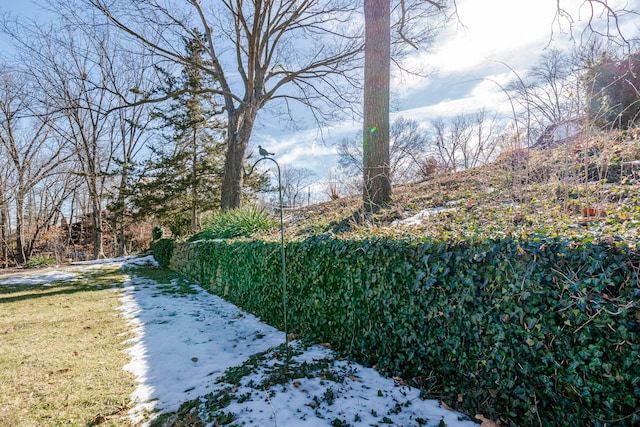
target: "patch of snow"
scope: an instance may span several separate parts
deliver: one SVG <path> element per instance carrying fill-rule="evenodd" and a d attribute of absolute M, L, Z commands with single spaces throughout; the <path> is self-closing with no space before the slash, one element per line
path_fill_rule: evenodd
<path fill-rule="evenodd" d="M 134 255 L 130 255 L 132 256 L 127 256 L 115 258 L 110 258 L 94 260 L 82 261 L 76 261 L 71 263 L 72 266 L 85 266 L 89 265 L 98 266 L 107 264 L 108 265 L 116 265 L 125 263 L 138 257 Z"/>
<path fill-rule="evenodd" d="M 128 352 L 132 360 L 125 368 L 138 378 L 138 386 L 131 399 L 139 403 L 132 411 L 133 422 L 140 422 L 145 412 L 159 409 L 165 412 L 175 412 L 183 402 L 211 392 L 215 389 L 215 382 L 227 368 L 238 365 L 254 354 L 281 344 L 285 335 L 266 325 L 254 316 L 243 312 L 235 306 L 205 291 L 197 285 L 192 285 L 193 294 L 179 295 L 169 292 L 163 293 L 156 282 L 133 275 L 132 279 L 125 285 L 122 310 L 123 314 L 134 326 L 137 337 L 131 340 Z"/>
<path fill-rule="evenodd" d="M 57 281 L 73 281 L 80 273 L 73 271 L 56 270 L 42 273 L 30 273 L 26 272 L 23 274 L 15 275 L 1 279 L 0 280 L 0 285 L 14 285 L 18 284 L 23 285 L 36 285 L 51 286 L 51 283 Z"/>
<path fill-rule="evenodd" d="M 264 379 L 263 371 L 269 368 L 270 362 L 260 364 L 257 371 L 243 379 L 235 394 L 244 398 L 231 403 L 224 411 L 234 413 L 234 425 L 259 427 L 271 425 L 296 426 L 329 426 L 341 422 L 345 425 L 368 426 L 384 424 L 399 426 L 425 425 L 430 426 L 440 426 L 442 422 L 449 427 L 478 426 L 475 423 L 458 413 L 447 409 L 434 400 L 423 400 L 418 389 L 396 383 L 391 379 L 384 378 L 375 370 L 344 360 L 337 360 L 333 351 L 318 345 L 313 345 L 306 349 L 303 354 L 293 357 L 290 363 L 295 371 L 295 365 L 311 366 L 319 362 L 323 363 L 322 372 L 330 371 L 343 377 L 338 381 L 318 375 L 294 379 L 283 385 L 272 386 L 267 390 L 257 390 L 254 384 L 258 384 Z M 296 350 L 305 346 L 295 342 L 291 346 Z M 328 362 L 330 367 L 323 367 Z"/>
<path fill-rule="evenodd" d="M 449 212 L 457 210 L 456 208 L 435 207 L 437 208 L 430 208 L 423 210 L 417 214 L 411 217 L 401 220 L 396 220 L 392 222 L 392 226 L 401 225 L 418 225 L 422 224 L 425 219 L 431 216 L 445 212 Z"/>
<path fill-rule="evenodd" d="M 123 266 L 152 266 L 159 267 L 158 263 L 152 255 L 141 257 L 135 257 L 127 258 Z"/>
<path fill-rule="evenodd" d="M 195 285 L 191 286 L 192 294 L 163 293 L 156 282 L 135 276 L 135 270 L 131 270 L 132 278 L 125 286 L 121 310 L 137 333 L 128 352 L 132 360 L 125 368 L 137 376 L 138 386 L 132 397 L 136 403 L 131 412 L 132 422 L 139 422 L 152 411 L 175 412 L 182 403 L 220 390 L 222 385 L 217 382 L 228 368 L 241 365 L 253 355 L 275 348 L 285 341 L 283 332 L 263 323 L 256 317 Z M 445 409 L 436 400 L 422 400 L 417 389 L 395 386 L 393 379 L 384 378 L 374 370 L 344 360 L 335 362 L 333 369 L 348 368 L 354 373 L 342 384 L 317 378 L 304 378 L 271 388 L 266 392 L 252 389 L 246 385 L 251 382 L 259 384 L 262 374 L 257 370 L 243 379 L 247 398 L 240 402 L 234 401 L 223 411 L 235 413 L 234 424 L 260 427 L 274 424 L 274 415 L 279 426 L 330 426 L 333 418 L 343 419 L 353 425 L 367 426 L 386 415 L 396 426 L 413 425 L 418 417 L 428 421 L 428 426 L 438 426 L 442 419 L 448 427 L 469 427 L 478 425 L 461 414 Z M 315 344 L 295 358 L 298 363 L 306 362 L 310 364 L 317 360 L 336 356 L 329 350 Z M 334 404 L 321 408 L 313 408 L 314 397 L 325 395 L 330 387 L 335 396 Z M 235 394 L 244 394 L 240 385 Z M 396 413 L 399 404 L 404 407 Z"/>

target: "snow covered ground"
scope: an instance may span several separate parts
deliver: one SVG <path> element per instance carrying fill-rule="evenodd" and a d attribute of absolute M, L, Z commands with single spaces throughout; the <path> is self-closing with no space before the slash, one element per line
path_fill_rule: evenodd
<path fill-rule="evenodd" d="M 230 422 L 234 425 L 295 427 L 302 426 L 367 426 L 377 425 L 465 427 L 478 425 L 466 416 L 445 408 L 437 401 L 420 399 L 418 390 L 403 385 L 398 380 L 382 378 L 375 370 L 338 358 L 329 348 L 318 345 L 305 345 L 294 340 L 288 350 L 283 346 L 285 338 L 282 332 L 263 323 L 257 318 L 195 285 L 182 283 L 160 284 L 148 278 L 136 275 L 136 266 L 154 264 L 153 257 L 115 259 L 106 261 L 125 270 L 130 278 L 123 287 L 121 312 L 136 332 L 128 351 L 132 361 L 124 367 L 137 377 L 138 383 L 132 398 L 134 406 L 130 414 L 133 423 L 140 423 L 146 418 L 177 411 L 183 402 L 194 401 L 192 412 L 211 426 Z M 95 268 L 96 264 L 84 263 L 65 270 L 31 275 L 33 282 L 41 285 L 82 274 L 83 269 Z M 1 279 L 0 284 L 9 281 L 25 283 L 26 277 Z M 285 370 L 284 360 L 287 351 L 291 356 Z"/>

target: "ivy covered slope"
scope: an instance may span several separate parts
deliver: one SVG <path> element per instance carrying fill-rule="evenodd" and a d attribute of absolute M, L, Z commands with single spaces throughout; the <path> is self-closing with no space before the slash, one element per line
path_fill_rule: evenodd
<path fill-rule="evenodd" d="M 423 389 L 424 393 L 468 414 L 482 413 L 507 425 L 636 425 L 640 423 L 640 254 L 638 249 L 640 145 L 637 135 L 620 134 L 578 145 L 543 151 L 514 151 L 501 157 L 493 164 L 397 190 L 394 206 L 367 220 L 358 219 L 356 201 L 340 200 L 289 215 L 287 226 L 287 329 L 309 339 L 331 343 L 337 351 L 391 375 L 400 376 Z M 209 289 L 276 326 L 283 327 L 283 298 L 277 233 L 232 240 L 179 243 L 167 258 L 172 267 L 193 277 Z"/>

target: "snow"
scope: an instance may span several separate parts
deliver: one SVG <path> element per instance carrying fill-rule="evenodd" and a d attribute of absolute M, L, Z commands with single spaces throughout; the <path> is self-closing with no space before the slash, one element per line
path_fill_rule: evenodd
<path fill-rule="evenodd" d="M 33 273 L 26 273 L 23 275 L 16 275 L 2 279 L 0 284 L 5 285 L 37 285 L 50 286 L 51 282 L 72 281 L 80 274 L 78 272 L 68 271 L 52 271 L 50 272 L 37 274 Z"/>
<path fill-rule="evenodd" d="M 408 387 L 398 379 L 383 378 L 377 371 L 337 357 L 335 353 L 325 346 L 291 342 L 288 350 L 292 356 L 287 366 L 289 372 L 301 372 L 300 377 L 273 383 L 266 381 L 282 369 L 285 358 L 284 333 L 262 322 L 256 317 L 193 284 L 187 284 L 189 292 L 184 292 L 185 284 L 162 284 L 136 275 L 136 267 L 142 265 L 157 265 L 152 257 L 110 259 L 106 264 L 120 266 L 129 277 L 121 292 L 122 305 L 119 310 L 129 323 L 135 337 L 128 340 L 130 361 L 124 368 L 137 377 L 137 386 L 131 397 L 133 406 L 129 414 L 133 424 L 145 424 L 160 413 L 176 412 L 183 402 L 200 398 L 200 415 L 213 427 L 216 417 L 206 420 L 205 402 L 223 392 L 233 397 L 221 413 L 233 413 L 233 425 L 257 426 L 330 426 L 335 425 L 368 426 L 378 424 L 401 426 L 421 425 L 458 427 L 477 426 L 468 417 L 445 408 L 437 400 L 421 400 L 419 390 Z M 0 284 L 21 283 L 44 284 L 59 280 L 71 280 L 87 270 L 104 264 L 83 263 L 64 270 L 0 279 Z M 249 368 L 237 383 L 230 383 L 225 370 L 243 365 Z"/>
<path fill-rule="evenodd" d="M 401 225 L 419 225 L 423 223 L 423 221 L 431 216 L 441 213 L 455 211 L 457 208 L 434 207 L 436 208 L 429 208 L 421 211 L 417 214 L 411 217 L 401 220 L 396 220 L 392 222 L 392 226 Z"/>

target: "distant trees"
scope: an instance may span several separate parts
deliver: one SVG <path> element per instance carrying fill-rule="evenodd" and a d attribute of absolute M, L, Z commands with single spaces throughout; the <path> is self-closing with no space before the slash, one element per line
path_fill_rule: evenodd
<path fill-rule="evenodd" d="M 128 200 L 131 183 L 131 167 L 144 141 L 148 110 L 145 104 L 123 106 L 124 95 L 129 101 L 139 95 L 131 88 L 143 88 L 153 80 L 143 73 L 146 69 L 133 61 L 126 50 L 122 49 L 96 21 L 92 27 L 77 26 L 76 15 L 60 15 L 59 25 L 44 26 L 33 23 L 11 26 L 5 20 L 3 30 L 13 38 L 20 60 L 18 66 L 19 85 L 30 95 L 29 111 L 19 114 L 22 129 L 41 130 L 43 141 L 36 161 L 58 162 L 49 169 L 31 160 L 31 173 L 42 173 L 44 177 L 29 200 L 30 218 L 43 222 L 41 236 L 48 228 L 63 223 L 69 244 L 90 232 L 92 237 L 90 259 L 105 256 L 104 244 L 110 244 L 109 256 L 125 254 L 131 235 L 126 233 L 126 226 L 130 221 Z M 18 263 L 24 262 L 29 255 L 21 256 L 21 245 L 17 243 L 6 255 Z M 20 236 L 18 223 L 14 228 L 9 222 L 5 221 L 7 234 Z M 34 214 L 36 208 L 41 209 L 51 205 L 51 215 Z M 20 208 L 20 203 L 13 198 L 4 205 L 10 208 Z M 71 221 L 81 225 L 82 229 L 73 231 L 76 236 L 72 238 Z M 32 149 L 23 141 L 21 148 L 25 157 Z M 36 238 L 32 246 L 39 245 L 39 250 L 46 250 Z M 66 257 L 67 253 L 56 252 L 56 256 Z M 9 92 L 3 87 L 2 96 Z M 9 173 L 6 183 L 12 179 Z"/>
<path fill-rule="evenodd" d="M 104 257 L 104 213 L 106 197 L 116 165 L 118 146 L 121 141 L 112 138 L 114 129 L 119 125 L 114 115 L 108 114 L 118 103 L 111 84 L 116 77 L 118 49 L 108 35 L 95 26 L 90 33 L 77 28 L 72 31 L 59 31 L 36 28 L 30 34 L 24 61 L 29 65 L 28 72 L 46 104 L 56 111 L 56 120 L 52 122 L 52 129 L 58 139 L 69 142 L 73 147 L 75 173 L 80 178 L 88 196 L 85 213 L 90 220 L 93 239 L 93 258 Z"/>
<path fill-rule="evenodd" d="M 416 179 L 420 173 L 420 169 L 429 150 L 429 137 L 425 127 L 421 127 L 416 120 L 398 117 L 391 124 L 390 129 L 389 148 L 390 152 L 389 163 L 389 179 L 395 183 L 405 183 Z M 363 146 L 359 137 L 343 138 L 338 144 L 337 150 L 339 157 L 338 163 L 351 175 L 363 176 Z"/>
<path fill-rule="evenodd" d="M 309 186 L 313 183 L 316 176 L 315 172 L 305 167 L 296 167 L 284 166 L 281 173 L 282 185 L 283 205 L 290 207 L 297 207 L 306 204 L 304 203 L 309 201 L 310 195 Z"/>
<path fill-rule="evenodd" d="M 467 115 L 458 115 L 447 122 L 442 118 L 437 118 L 431 122 L 429 141 L 431 153 L 437 164 L 451 171 L 468 169 L 475 167 L 492 159 L 498 147 L 498 139 L 497 134 L 500 127 L 495 118 L 488 118 L 486 112 L 483 110 L 475 114 Z"/>
<path fill-rule="evenodd" d="M 133 225 L 134 217 L 134 208 L 132 204 L 133 190 L 140 181 L 135 174 L 136 167 L 149 142 L 155 137 L 154 133 L 149 131 L 152 118 L 148 104 L 124 105 L 123 97 L 135 87 L 138 91 L 153 84 L 154 80 L 150 79 L 150 69 L 138 63 L 128 53 L 121 51 L 119 55 L 119 65 L 117 73 L 113 73 L 110 87 L 117 96 L 117 107 L 109 113 L 113 116 L 114 124 L 111 128 L 109 138 L 117 143 L 114 153 L 115 168 L 113 172 L 113 182 L 107 193 L 109 200 L 107 207 L 112 214 L 113 229 L 117 237 L 117 255 L 122 256 L 127 254 L 127 244 L 131 244 L 132 239 L 127 237 L 127 229 Z M 134 66 L 128 67 L 122 65 L 127 63 Z"/>
<path fill-rule="evenodd" d="M 548 50 L 541 55 L 538 64 L 522 75 L 514 73 L 516 78 L 506 89 L 510 94 L 510 98 L 517 106 L 518 116 L 515 124 L 518 134 L 525 138 L 524 147 L 538 146 L 543 147 L 555 141 L 565 141 L 582 128 L 594 125 L 603 128 L 625 129 L 637 122 L 640 110 L 640 53 L 616 56 L 615 50 L 604 50 L 595 43 L 572 56 L 557 49 Z"/>
<path fill-rule="evenodd" d="M 571 57 L 558 49 L 550 49 L 541 55 L 537 64 L 529 70 L 522 77 L 514 72 L 516 79 L 507 87 L 511 94 L 511 99 L 520 107 L 516 125 L 520 132 L 526 139 L 524 146 L 529 147 L 543 143 L 553 137 L 558 127 L 567 126 L 582 115 L 581 94 L 579 82 L 579 73 Z"/>
<path fill-rule="evenodd" d="M 11 218 L 15 220 L 15 251 L 13 255 L 17 263 L 24 263 L 32 254 L 38 237 L 47 230 L 51 223 L 52 218 L 57 218 L 63 202 L 71 191 L 73 181 L 66 163 L 73 156 L 65 139 L 56 138 L 52 130 L 53 115 L 51 111 L 39 104 L 33 88 L 22 78 L 20 73 L 3 68 L 0 74 L 0 156 L 6 160 L 0 166 L 0 225 L 2 229 L 2 252 L 5 257 L 9 255 L 9 234 L 7 229 Z"/>

